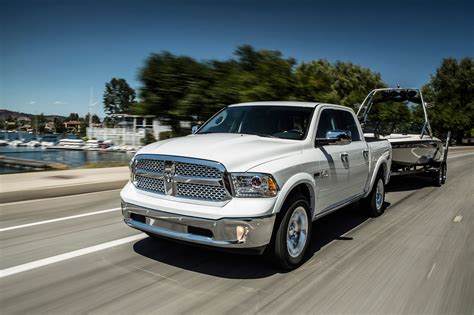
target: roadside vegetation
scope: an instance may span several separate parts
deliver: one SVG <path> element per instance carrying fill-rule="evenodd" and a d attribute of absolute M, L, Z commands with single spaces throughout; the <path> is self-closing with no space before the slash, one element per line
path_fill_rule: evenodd
<path fill-rule="evenodd" d="M 372 89 L 387 86 L 380 74 L 368 68 L 348 62 L 332 62 L 322 59 L 298 63 L 294 58 L 284 56 L 280 51 L 266 50 L 257 50 L 250 46 L 239 46 L 234 53 L 234 57 L 227 60 L 210 60 L 200 61 L 187 56 L 180 56 L 167 52 L 151 54 L 146 60 L 138 75 L 141 85 L 139 89 L 139 101 L 129 98 L 130 94 L 128 85 L 122 84 L 124 97 L 115 97 L 124 100 L 123 105 L 119 105 L 117 111 L 124 110 L 138 114 L 149 114 L 158 116 L 164 124 L 171 126 L 173 136 L 189 133 L 189 127 L 183 127 L 181 122 L 186 121 L 192 125 L 204 122 L 213 114 L 225 106 L 233 103 L 270 100 L 282 100 L 314 101 L 341 104 L 355 109 Z M 450 129 L 455 136 L 457 143 L 461 143 L 463 137 L 472 137 L 474 121 L 474 60 L 470 56 L 459 60 L 452 58 L 443 59 L 436 72 L 422 88 L 427 101 L 436 104 L 428 110 L 434 134 L 443 135 Z M 407 112 L 405 108 L 393 106 L 383 109 L 378 113 L 380 119 L 385 120 L 416 119 L 419 112 Z"/>

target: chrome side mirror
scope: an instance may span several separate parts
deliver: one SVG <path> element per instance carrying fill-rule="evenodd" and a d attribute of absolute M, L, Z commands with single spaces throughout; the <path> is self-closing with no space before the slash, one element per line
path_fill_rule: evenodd
<path fill-rule="evenodd" d="M 324 138 L 317 138 L 316 141 L 316 145 L 346 145 L 351 143 L 352 141 L 352 136 L 350 131 L 348 130 L 331 130 L 326 133 L 326 137 Z"/>
<path fill-rule="evenodd" d="M 201 126 L 202 125 L 196 125 L 192 126 L 191 130 L 192 134 L 194 134 L 198 131 Z"/>

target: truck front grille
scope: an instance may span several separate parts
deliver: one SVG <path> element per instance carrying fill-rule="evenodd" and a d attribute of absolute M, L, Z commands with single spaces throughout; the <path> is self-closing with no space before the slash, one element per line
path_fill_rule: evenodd
<path fill-rule="evenodd" d="M 226 187 L 225 174 L 225 168 L 217 162 L 180 157 L 154 155 L 135 155 L 135 160 L 132 164 L 132 176 L 134 185 L 139 189 L 161 195 L 198 200 L 214 202 L 220 202 L 225 201 L 231 198 L 230 187 Z"/>
<path fill-rule="evenodd" d="M 160 193 L 165 193 L 165 190 L 164 183 L 163 179 L 159 179 L 138 175 L 136 175 L 135 178 L 137 188 L 138 188 L 149 191 Z"/>
<path fill-rule="evenodd" d="M 201 199 L 213 201 L 220 201 L 225 200 L 226 194 L 226 190 L 224 187 L 198 184 L 186 183 L 177 183 L 177 196 L 191 198 Z"/>

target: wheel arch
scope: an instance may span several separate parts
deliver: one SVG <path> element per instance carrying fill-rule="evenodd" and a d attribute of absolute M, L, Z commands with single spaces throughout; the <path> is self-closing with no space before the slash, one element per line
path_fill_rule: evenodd
<path fill-rule="evenodd" d="M 382 170 L 383 179 L 385 184 L 387 184 L 389 180 L 390 176 L 390 169 L 388 165 L 388 161 L 386 157 L 383 157 L 378 160 L 376 165 L 371 175 L 371 177 L 367 191 L 364 197 L 365 197 L 371 193 L 369 192 L 371 192 L 376 179 L 380 171 L 381 172 Z"/>
<path fill-rule="evenodd" d="M 286 200 L 294 194 L 299 193 L 306 197 L 310 206 L 311 215 L 314 216 L 314 213 L 316 201 L 315 191 L 316 192 L 314 179 L 308 174 L 297 174 L 290 178 L 285 184 L 279 195 L 274 207 L 273 213 L 280 213 L 282 210 Z"/>

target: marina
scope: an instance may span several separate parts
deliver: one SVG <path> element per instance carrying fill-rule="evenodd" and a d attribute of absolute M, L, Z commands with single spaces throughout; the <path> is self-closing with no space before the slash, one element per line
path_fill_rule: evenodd
<path fill-rule="evenodd" d="M 2 146 L 0 149 L 0 174 L 16 173 L 29 171 L 51 169 L 74 168 L 86 167 L 91 164 L 103 163 L 114 164 L 126 164 L 135 153 L 131 151 L 91 150 L 85 149 L 78 150 L 64 149 L 59 149 L 40 147 L 22 147 Z"/>

